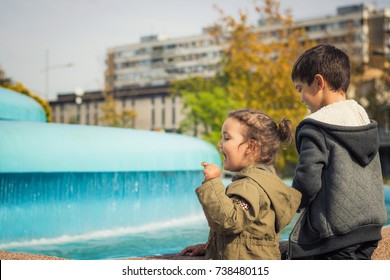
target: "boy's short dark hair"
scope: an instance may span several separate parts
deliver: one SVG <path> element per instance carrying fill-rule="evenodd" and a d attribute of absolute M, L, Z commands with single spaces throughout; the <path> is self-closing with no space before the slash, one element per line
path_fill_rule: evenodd
<path fill-rule="evenodd" d="M 293 81 L 297 81 L 306 82 L 309 86 L 313 82 L 314 76 L 318 74 L 322 75 L 330 87 L 335 91 L 341 90 L 346 93 L 350 82 L 350 66 L 349 57 L 342 51 L 334 46 L 321 44 L 307 50 L 298 58 L 293 67 L 291 77 Z"/>

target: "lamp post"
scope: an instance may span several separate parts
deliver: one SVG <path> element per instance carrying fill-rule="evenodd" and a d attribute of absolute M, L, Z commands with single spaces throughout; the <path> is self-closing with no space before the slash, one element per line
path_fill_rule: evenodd
<path fill-rule="evenodd" d="M 50 71 L 56 69 L 73 67 L 74 66 L 73 63 L 62 64 L 50 65 L 49 50 L 46 50 L 45 57 L 45 66 L 44 70 L 45 74 L 45 97 L 48 101 L 49 97 L 49 87 Z"/>
<path fill-rule="evenodd" d="M 84 90 L 81 88 L 76 88 L 75 91 L 75 102 L 77 106 L 77 123 L 80 124 L 81 122 L 81 105 L 83 100 L 82 99 L 84 94 Z"/>

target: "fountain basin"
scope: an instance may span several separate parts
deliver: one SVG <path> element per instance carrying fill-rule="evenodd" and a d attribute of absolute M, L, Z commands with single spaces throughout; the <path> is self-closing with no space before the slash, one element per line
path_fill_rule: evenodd
<path fill-rule="evenodd" d="M 0 173 L 49 172 L 109 172 L 132 171 L 189 171 L 202 170 L 201 161 L 220 163 L 218 151 L 211 144 L 198 138 L 182 135 L 120 128 L 59 124 L 34 122 L 0 121 L 0 133 L 1 137 L 0 154 Z"/>
<path fill-rule="evenodd" d="M 0 122 L 1 145 L 0 150 L 0 248 L 11 251 L 32 252 L 53 248 L 46 254 L 76 258 L 83 258 L 82 256 L 63 253 L 58 248 L 70 243 L 77 252 L 82 243 L 132 235 L 145 235 L 147 231 L 152 237 L 148 240 L 155 240 L 160 233 L 174 231 L 178 228 L 185 231 L 198 223 L 205 225 L 204 215 L 194 192 L 203 180 L 203 168 L 200 163 L 204 161 L 216 163 L 221 166 L 219 152 L 210 144 L 197 138 L 183 135 L 127 129 L 5 120 Z M 129 248 L 128 255 L 135 256 Z M 130 248 L 139 245 L 136 241 Z"/>

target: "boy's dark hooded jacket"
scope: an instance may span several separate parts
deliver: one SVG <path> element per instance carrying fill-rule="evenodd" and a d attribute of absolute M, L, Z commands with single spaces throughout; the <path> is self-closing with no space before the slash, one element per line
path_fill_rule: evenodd
<path fill-rule="evenodd" d="M 294 258 L 299 258 L 322 254 L 341 249 L 359 243 L 381 239 L 381 229 L 386 221 L 386 210 L 384 204 L 384 188 L 378 151 L 379 147 L 379 136 L 376 122 L 367 120 L 363 122 L 361 114 L 363 109 L 354 101 L 345 101 L 332 107 L 325 108 L 302 121 L 297 129 L 296 138 L 296 144 L 300 157 L 299 162 L 293 182 L 293 187 L 302 192 L 302 201 L 300 207 L 302 213 L 290 237 L 289 257 Z M 358 120 L 351 126 L 348 118 Z"/>

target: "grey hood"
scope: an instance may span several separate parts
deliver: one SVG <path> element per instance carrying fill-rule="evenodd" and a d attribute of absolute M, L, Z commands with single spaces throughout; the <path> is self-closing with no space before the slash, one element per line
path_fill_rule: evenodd
<path fill-rule="evenodd" d="M 370 121 L 364 109 L 353 100 L 347 100 L 327 106 L 316 112 L 310 115 L 301 122 L 297 129 L 297 136 L 299 133 L 300 128 L 306 124 L 312 124 L 316 126 L 336 141 L 350 153 L 351 157 L 357 161 L 363 167 L 369 164 L 374 158 L 378 151 L 380 142 L 378 131 L 378 126 L 376 122 L 372 120 Z M 297 139 L 297 147 L 300 147 L 299 139 Z"/>

